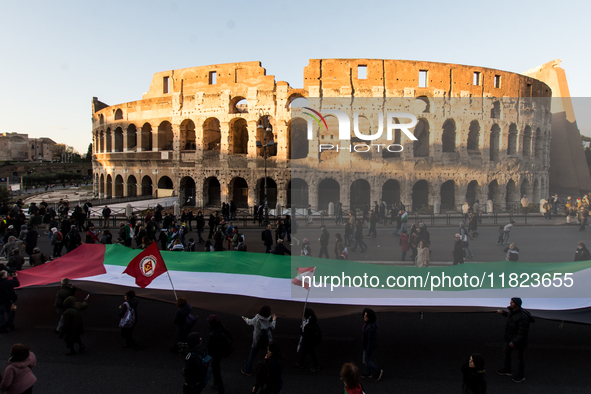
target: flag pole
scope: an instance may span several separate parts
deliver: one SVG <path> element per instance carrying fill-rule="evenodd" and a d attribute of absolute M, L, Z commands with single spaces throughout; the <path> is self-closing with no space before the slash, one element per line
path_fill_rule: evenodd
<path fill-rule="evenodd" d="M 176 295 L 176 290 L 174 288 L 173 283 L 169 274 L 169 273 L 168 269 L 166 272 L 168 277 L 171 284 L 172 289 L 174 293 L 175 299 L 176 300 L 178 300 L 177 293 Z"/>
<path fill-rule="evenodd" d="M 306 308 L 309 295 L 310 291 L 310 287 L 309 286 L 308 290 L 304 306 L 302 314 L 302 321 L 304 321 L 305 313 Z"/>

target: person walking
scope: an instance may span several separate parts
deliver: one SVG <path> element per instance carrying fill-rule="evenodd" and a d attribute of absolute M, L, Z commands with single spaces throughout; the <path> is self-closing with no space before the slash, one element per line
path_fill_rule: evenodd
<path fill-rule="evenodd" d="M 428 245 L 425 240 L 420 240 L 417 249 L 417 255 L 415 259 L 416 266 L 419 267 L 428 267 L 429 261 L 429 250 Z"/>
<path fill-rule="evenodd" d="M 277 341 L 271 341 L 268 345 L 267 349 L 267 353 L 265 357 L 265 361 L 268 367 L 269 373 L 269 379 L 271 391 L 272 394 L 278 394 L 282 391 L 283 385 L 282 372 L 285 361 L 282 351 Z"/>
<path fill-rule="evenodd" d="M 185 381 L 183 389 L 183 393 L 190 394 L 200 394 L 206 386 L 211 376 L 212 368 L 212 357 L 208 355 L 206 344 L 202 340 L 201 336 L 197 332 L 193 332 L 187 335 L 187 344 L 188 352 L 185 358 L 185 364 L 183 370 L 182 370 Z"/>
<path fill-rule="evenodd" d="M 328 260 L 330 257 L 328 251 L 328 245 L 330 236 L 328 231 L 324 225 L 322 225 L 321 228 L 321 234 L 319 239 L 318 240 L 320 244 L 320 249 L 319 258 L 321 258 L 325 255 Z"/>
<path fill-rule="evenodd" d="M 60 318 L 56 331 L 58 333 L 63 322 L 63 314 L 66 310 L 64 307 L 64 302 L 68 297 L 75 296 L 76 289 L 70 282 L 68 278 L 63 278 L 61 281 L 60 289 L 57 294 L 55 299 L 54 306 L 57 312 L 60 316 Z"/>
<path fill-rule="evenodd" d="M 16 300 L 16 292 L 13 290 L 21 285 L 17 278 L 18 274 L 17 272 L 13 273 L 9 279 L 7 271 L 3 270 L 0 273 L 0 333 L 5 332 L 9 329 L 14 331 L 15 327 L 14 324 L 16 305 L 13 304 Z"/>
<path fill-rule="evenodd" d="M 487 388 L 485 376 L 484 359 L 480 354 L 474 352 L 466 363 L 462 365 L 461 370 L 463 376 L 462 383 L 462 394 L 486 394 Z"/>
<path fill-rule="evenodd" d="M 402 252 L 401 259 L 401 261 L 405 261 L 406 256 L 407 252 L 411 250 L 410 247 L 408 234 L 406 230 L 403 230 L 400 236 L 399 244 L 400 244 Z"/>
<path fill-rule="evenodd" d="M 504 367 L 496 372 L 500 375 L 513 376 L 513 382 L 521 382 L 525 380 L 524 369 L 524 352 L 527 347 L 529 329 L 530 323 L 536 322 L 527 310 L 522 309 L 522 302 L 521 298 L 511 298 L 510 304 L 507 308 L 507 311 L 497 310 L 497 312 L 507 318 L 505 328 L 504 338 L 505 342 L 503 350 L 504 354 Z M 517 373 L 513 375 L 511 364 L 511 357 L 513 350 L 516 353 L 518 366 Z"/>
<path fill-rule="evenodd" d="M 260 349 L 266 350 L 268 345 L 272 340 L 272 336 L 271 331 L 276 328 L 276 315 L 271 313 L 271 308 L 265 305 L 260 309 L 258 314 L 251 319 L 246 317 L 242 317 L 246 324 L 254 327 L 253 332 L 253 340 L 249 356 L 246 365 L 241 371 L 242 375 L 251 376 L 252 374 L 252 369 L 256 355 Z"/>
<path fill-rule="evenodd" d="M 354 237 L 355 243 L 351 251 L 355 252 L 357 248 L 358 244 L 361 248 L 361 250 L 362 254 L 366 250 L 367 246 L 363 240 L 363 228 L 360 220 L 357 220 L 357 222 L 354 231 Z"/>
<path fill-rule="evenodd" d="M 176 327 L 176 340 L 175 344 L 169 350 L 174 353 L 179 351 L 179 343 L 183 343 L 187 342 L 187 338 L 192 329 L 196 322 L 196 317 L 191 314 L 192 308 L 185 297 L 179 297 L 176 302 L 177 311 L 175 315 L 173 322 Z"/>
<path fill-rule="evenodd" d="M 372 237 L 372 233 L 374 238 L 378 237 L 377 236 L 377 232 L 376 228 L 379 218 L 377 214 L 374 210 L 370 210 L 369 217 L 369 229 L 367 237 L 369 238 Z"/>
<path fill-rule="evenodd" d="M 365 375 L 361 375 L 362 378 L 373 378 L 375 374 L 376 381 L 381 380 L 384 370 L 380 369 L 371 361 L 371 357 L 376 349 L 377 345 L 378 335 L 377 317 L 375 313 L 372 309 L 366 308 L 363 311 L 364 324 L 362 328 L 362 338 L 363 350 L 362 359 L 367 371 Z"/>
<path fill-rule="evenodd" d="M 225 390 L 221 373 L 221 364 L 222 358 L 229 356 L 232 351 L 233 343 L 229 332 L 224 328 L 217 315 L 212 314 L 208 318 L 208 327 L 210 334 L 207 343 L 208 354 L 212 357 L 212 362 L 213 388 L 217 390 L 219 393 L 224 394 Z"/>
<path fill-rule="evenodd" d="M 0 390 L 7 394 L 32 394 L 32 389 L 37 380 L 31 369 L 36 366 L 36 357 L 34 353 L 30 351 L 29 346 L 19 343 L 12 345 L 11 352 L 11 356 L 8 361 L 2 377 L 1 376 Z"/>
<path fill-rule="evenodd" d="M 311 256 L 312 252 L 310 244 L 308 238 L 304 238 L 302 241 L 301 255 L 304 256 Z"/>
<path fill-rule="evenodd" d="M 462 206 L 462 212 L 464 220 L 465 221 L 469 220 L 468 219 L 469 212 L 470 208 L 468 201 L 465 201 L 463 205 Z"/>
<path fill-rule="evenodd" d="M 501 245 L 505 243 L 508 243 L 508 240 L 510 236 L 510 233 L 515 223 L 512 219 L 509 224 L 505 225 L 503 229 L 504 233 L 503 242 L 501 242 Z"/>
<path fill-rule="evenodd" d="M 105 223 L 104 228 L 109 228 L 109 219 L 111 215 L 111 209 L 107 206 L 105 206 L 102 211 L 102 215 Z"/>
<path fill-rule="evenodd" d="M 266 229 L 262 231 L 262 238 L 261 236 L 264 245 L 266 249 L 266 253 L 271 253 L 271 248 L 273 244 L 273 238 L 271 230 L 271 226 L 272 225 L 268 224 Z"/>
<path fill-rule="evenodd" d="M 579 241 L 575 253 L 574 261 L 587 261 L 591 260 L 591 254 L 583 241 Z"/>
<path fill-rule="evenodd" d="M 134 328 L 137 323 L 137 310 L 138 302 L 134 290 L 128 290 L 124 296 L 124 303 L 119 306 L 119 313 L 120 321 L 119 326 L 121 329 L 122 336 L 126 343 L 122 348 L 132 348 L 136 350 L 138 349 L 138 343 L 133 338 L 133 332 Z"/>
<path fill-rule="evenodd" d="M 310 371 L 317 374 L 320 370 L 315 350 L 317 345 L 321 342 L 322 334 L 315 313 L 311 308 L 306 308 L 304 314 L 302 323 L 300 327 L 300 341 L 297 349 L 300 354 L 299 362 L 295 362 L 297 367 L 303 369 L 305 368 L 305 362 L 308 355 L 311 357 L 313 366 Z"/>
<path fill-rule="evenodd" d="M 77 353 L 73 344 L 78 344 L 79 348 L 79 352 L 84 352 L 85 346 L 81 341 L 81 335 L 83 331 L 83 320 L 80 312 L 88 308 L 88 300 L 89 296 L 88 294 L 82 303 L 76 301 L 75 296 L 70 296 L 65 299 L 63 303 L 64 313 L 62 314 L 63 318 L 62 324 L 59 331 L 59 338 L 65 340 L 68 350 L 67 355 L 73 355 Z"/>
<path fill-rule="evenodd" d="M 523 195 L 521 202 L 522 208 L 526 215 L 528 212 L 529 204 L 530 204 L 529 200 L 526 195 Z"/>
<path fill-rule="evenodd" d="M 455 234 L 455 241 L 454 248 L 452 252 L 453 258 L 453 265 L 462 264 L 466 261 L 465 253 L 465 249 L 464 249 L 460 234 Z"/>
<path fill-rule="evenodd" d="M 585 231 L 585 226 L 589 215 L 589 211 L 585 204 L 581 204 L 578 208 L 578 219 L 580 224 L 579 231 Z"/>
<path fill-rule="evenodd" d="M 460 222 L 460 236 L 462 240 L 463 245 L 465 249 L 468 253 L 468 258 L 473 258 L 473 256 L 469 246 L 469 239 L 473 240 L 471 236 L 470 238 L 469 232 L 466 228 L 464 224 L 464 222 Z"/>

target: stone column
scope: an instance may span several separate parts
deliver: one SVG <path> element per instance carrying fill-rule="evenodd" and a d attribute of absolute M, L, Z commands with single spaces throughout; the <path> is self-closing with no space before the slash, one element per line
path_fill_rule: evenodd
<path fill-rule="evenodd" d="M 151 130 L 152 136 L 152 151 L 157 152 L 159 151 L 159 143 L 158 134 L 158 130 L 157 127 L 154 131 L 154 129 Z"/>
<path fill-rule="evenodd" d="M 220 150 L 220 156 L 221 154 L 220 160 L 223 156 L 227 156 L 230 152 L 229 151 L 230 146 L 229 141 L 230 129 L 229 122 L 220 122 L 221 143 Z"/>
<path fill-rule="evenodd" d="M 142 150 L 142 140 L 143 142 L 142 135 L 142 129 L 140 128 L 138 129 L 136 129 L 137 134 L 136 147 L 136 152 L 141 152 Z"/>
<path fill-rule="evenodd" d="M 129 127 L 125 129 L 122 128 L 122 139 L 123 137 L 122 146 L 122 150 L 123 152 L 127 152 L 128 151 L 128 147 Z"/>
<path fill-rule="evenodd" d="M 256 158 L 257 152 L 256 144 L 257 128 L 257 120 L 252 120 L 247 122 L 248 134 L 247 158 L 252 159 Z"/>
<path fill-rule="evenodd" d="M 173 133 L 173 159 L 178 162 L 180 159 L 181 142 L 180 131 L 180 126 L 177 124 L 171 124 L 171 128 Z"/>

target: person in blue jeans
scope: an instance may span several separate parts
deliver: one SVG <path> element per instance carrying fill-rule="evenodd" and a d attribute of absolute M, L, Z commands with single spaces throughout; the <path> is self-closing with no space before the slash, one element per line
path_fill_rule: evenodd
<path fill-rule="evenodd" d="M 372 309 L 366 308 L 363 311 L 364 324 L 362 330 L 362 336 L 363 350 L 362 361 L 368 371 L 360 377 L 364 378 L 371 378 L 375 377 L 377 381 L 381 380 L 383 373 L 383 369 L 379 369 L 371 360 L 371 357 L 377 347 L 378 334 L 377 333 L 378 326 L 376 321 L 377 317 L 375 313 Z"/>
<path fill-rule="evenodd" d="M 245 366 L 241 371 L 241 373 L 247 376 L 251 376 L 254 362 L 259 349 L 266 350 L 268 345 L 272 340 L 271 330 L 274 330 L 276 326 L 276 318 L 275 314 L 271 314 L 271 308 L 268 306 L 263 306 L 255 317 L 251 319 L 243 316 L 243 319 L 247 325 L 254 326 L 253 335 L 253 341 L 248 360 Z"/>

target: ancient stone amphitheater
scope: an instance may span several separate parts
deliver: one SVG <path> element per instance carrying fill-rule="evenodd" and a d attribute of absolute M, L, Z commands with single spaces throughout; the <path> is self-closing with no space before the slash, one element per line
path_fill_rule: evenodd
<path fill-rule="evenodd" d="M 252 206 L 262 201 L 265 163 L 263 150 L 255 142 L 274 140 L 274 146 L 267 149 L 267 171 L 269 206 L 308 206 L 321 210 L 338 201 L 346 208 L 382 200 L 389 204 L 400 201 L 412 209 L 456 210 L 467 200 L 493 201 L 496 210 L 512 209 L 525 193 L 533 203 L 548 195 L 549 151 L 551 134 L 550 89 L 545 83 L 524 75 L 480 67 L 419 61 L 352 59 L 313 59 L 304 70 L 303 89 L 293 89 L 287 82 L 277 81 L 257 62 L 223 64 L 154 73 L 149 90 L 141 100 L 110 106 L 93 98 L 94 192 L 101 197 L 149 195 L 157 196 L 178 195 L 183 206 L 215 207 L 232 200 L 240 207 Z M 318 151 L 321 144 L 338 145 L 336 117 L 325 116 L 328 128 L 314 123 L 314 139 L 307 139 L 307 120 L 294 104 L 303 98 L 319 111 L 328 107 L 369 113 L 359 118 L 360 130 L 375 130 L 378 112 L 401 111 L 415 114 L 419 123 L 412 129 L 416 142 L 397 130 L 391 142 L 405 147 L 401 153 L 373 149 L 365 155 L 331 150 Z M 348 143 L 356 147 L 363 141 L 353 138 Z"/>

